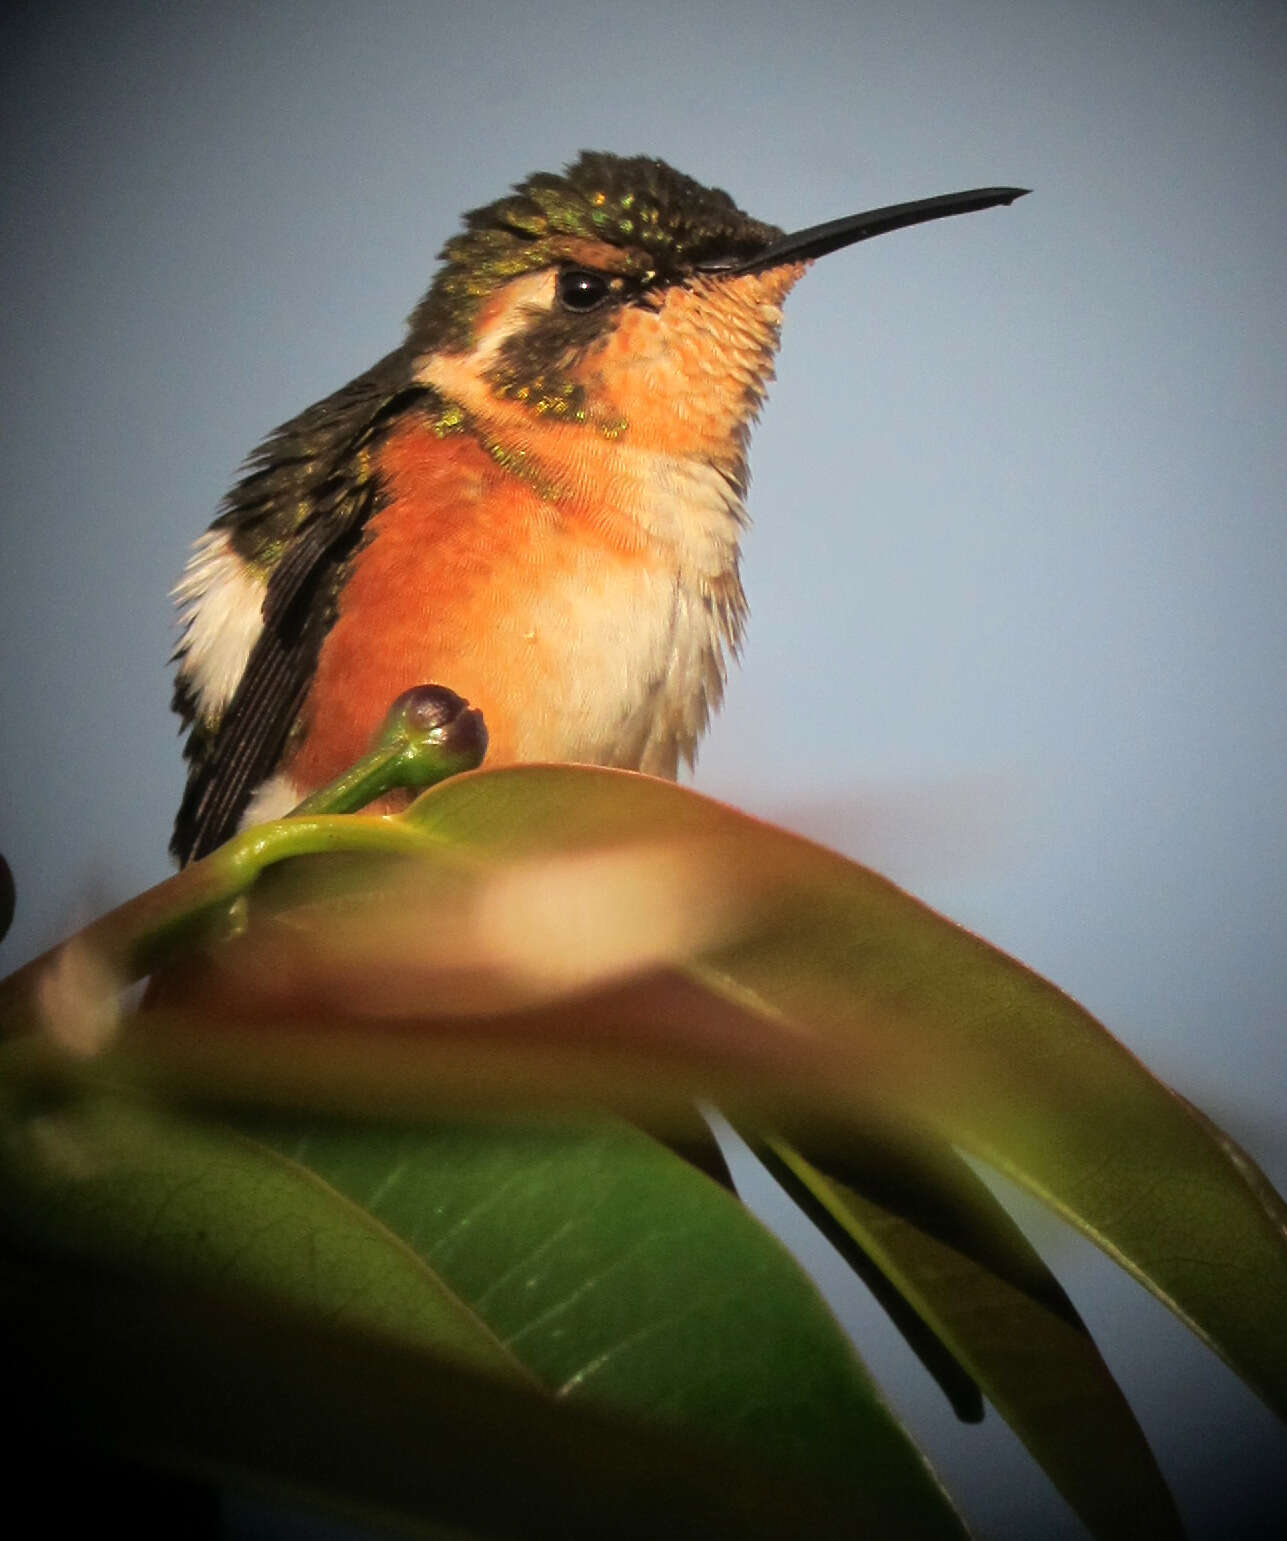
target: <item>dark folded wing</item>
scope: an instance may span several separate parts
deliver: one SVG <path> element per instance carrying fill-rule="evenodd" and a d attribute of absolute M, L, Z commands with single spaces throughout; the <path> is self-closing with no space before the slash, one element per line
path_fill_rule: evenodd
<path fill-rule="evenodd" d="M 350 561 L 383 497 L 371 450 L 397 415 L 424 404 L 429 393 L 410 382 L 409 360 L 401 350 L 277 431 L 260 447 L 212 528 L 225 531 L 240 557 L 267 568 L 261 630 L 233 696 L 216 718 L 202 718 L 198 699 L 181 672 L 172 704 L 191 728 L 185 751 L 190 771 L 170 848 L 182 864 L 206 854 L 233 833 L 254 791 L 277 768 L 299 717 Z"/>

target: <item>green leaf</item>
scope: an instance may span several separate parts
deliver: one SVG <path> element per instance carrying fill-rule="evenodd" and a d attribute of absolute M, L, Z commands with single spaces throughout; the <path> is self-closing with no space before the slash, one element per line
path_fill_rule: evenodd
<path fill-rule="evenodd" d="M 24 1107 L 10 1103 L 0 1124 L 0 1224 L 21 1251 L 107 1260 L 114 1266 L 181 1285 L 218 1283 L 222 1288 L 288 1304 L 319 1318 L 382 1332 L 499 1375 L 528 1379 L 518 1360 L 420 1258 L 381 1223 L 275 1152 L 226 1127 L 188 1122 L 106 1098 L 70 1098 Z"/>
<path fill-rule="evenodd" d="M 949 1148 L 882 1137 L 847 1144 L 842 1156 L 830 1154 L 822 1171 L 781 1139 L 757 1148 L 769 1169 L 863 1273 L 877 1269 L 887 1291 L 922 1324 L 977 1382 L 1090 1529 L 1100 1538 L 1179 1537 L 1181 1530 L 1174 1504 L 1136 1421 L 1073 1305 L 1014 1223 L 975 1175 Z"/>
<path fill-rule="evenodd" d="M 402 1239 L 556 1397 L 630 1413 L 679 1435 L 689 1431 L 730 1456 L 814 1485 L 822 1496 L 876 1526 L 904 1525 L 917 1535 L 961 1536 L 960 1522 L 884 1405 L 818 1294 L 783 1248 L 728 1195 L 648 1137 L 611 1120 L 575 1127 L 466 1124 L 424 1129 L 249 1125 L 280 1153 L 304 1165 Z"/>
<path fill-rule="evenodd" d="M 843 1152 L 827 1150 L 815 1165 L 787 1141 L 746 1129 L 737 1131 L 759 1161 L 861 1278 L 964 1423 L 979 1423 L 984 1417 L 983 1394 L 950 1330 L 945 1332 L 933 1305 L 947 1270 L 934 1254 L 933 1243 L 945 1233 L 969 1236 L 969 1212 L 959 1213 L 931 1176 L 918 1168 L 930 1165 L 893 1141 L 848 1139 Z"/>
<path fill-rule="evenodd" d="M 644 1135 L 623 1126 L 495 1128 L 475 1123 L 438 1129 L 254 1124 L 252 1133 L 160 1115 L 104 1096 L 10 1091 L 0 1132 L 0 1240 L 57 1267 L 106 1266 L 182 1301 L 191 1291 L 216 1288 L 245 1310 L 293 1308 L 302 1322 L 374 1332 L 449 1363 L 547 1390 L 555 1402 L 586 1402 L 698 1442 L 702 1448 L 814 1491 L 820 1508 L 878 1528 L 958 1541 L 966 1532 L 924 1462 L 888 1412 L 825 1305 L 789 1255 L 724 1191 Z M 309 1476 L 325 1489 L 329 1479 L 324 1465 Z"/>
<path fill-rule="evenodd" d="M 387 860 L 411 854 L 438 854 L 412 824 L 389 818 L 315 815 L 289 818 L 244 830 L 211 853 L 122 904 L 80 931 L 70 942 L 36 958 L 0 982 L 0 1033 L 15 1034 L 41 1024 L 40 983 L 67 955 L 68 947 L 93 958 L 100 972 L 124 985 L 144 976 L 178 953 L 240 933 L 244 917 L 237 903 L 265 871 L 294 857 L 340 853 L 351 859 L 364 855 Z"/>

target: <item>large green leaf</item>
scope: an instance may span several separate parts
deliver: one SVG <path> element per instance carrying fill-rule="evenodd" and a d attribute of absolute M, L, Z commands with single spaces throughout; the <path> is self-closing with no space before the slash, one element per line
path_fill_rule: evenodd
<path fill-rule="evenodd" d="M 129 1077 L 186 1095 L 383 1114 L 438 1111 L 462 1101 L 608 1102 L 649 1116 L 666 1117 L 696 1094 L 718 1098 L 745 1125 L 775 1126 L 809 1153 L 814 1189 L 878 1252 L 871 1192 L 830 1182 L 874 1124 L 898 1127 L 910 1147 L 956 1145 L 1025 1185 L 1104 1247 L 1220 1351 L 1274 1407 L 1287 1409 L 1287 1249 L 1284 1205 L 1238 1147 L 1148 1074 L 1104 1029 L 1057 989 L 857 865 L 683 790 L 639 776 L 573 767 L 520 767 L 458 778 L 421 797 L 402 819 L 295 820 L 254 831 L 92 929 L 84 943 L 125 971 L 220 923 L 229 903 L 278 859 L 330 850 L 400 853 L 401 874 L 291 863 L 297 878 L 254 886 L 240 936 L 210 949 L 158 1015 L 131 1021 L 85 1073 Z M 1111 1490 L 1147 1492 L 1152 1479 L 1136 1435 L 1098 1445 L 1111 1469 L 1096 1480 L 1077 1473 L 1070 1433 L 1079 1396 L 1104 1408 L 1112 1401 L 1077 1341 L 1030 1314 L 1026 1328 L 1061 1390 L 1047 1413 L 1017 1395 L 1015 1377 L 922 1292 L 921 1319 L 962 1364 L 970 1360 L 1072 1500 L 1089 1515 Z M 45 962 L 7 986 L 6 1012 L 17 1025 L 43 1020 L 58 1039 L 78 1012 L 44 1000 Z M 1014 1282 L 997 1251 L 973 1259 L 997 1302 Z M 29 1040 L 26 1074 L 59 1059 L 47 1041 Z M 884 1275 L 916 1297 L 906 1256 Z M 1023 1316 L 1032 1298 L 1003 1308 Z"/>
<path fill-rule="evenodd" d="M 906 1525 L 914 1534 L 960 1536 L 961 1528 L 926 1468 L 884 1407 L 816 1292 L 782 1248 L 727 1194 L 645 1135 L 615 1122 L 597 1121 L 579 1128 L 468 1123 L 417 1129 L 255 1126 L 259 1135 L 400 1236 L 554 1396 L 630 1412 L 677 1432 L 698 1430 L 703 1441 L 793 1477 L 806 1476 L 827 1497 L 875 1526 Z"/>
<path fill-rule="evenodd" d="M 448 1129 L 255 1125 L 253 1134 L 146 1113 L 117 1100 L 71 1096 L 42 1106 L 10 1101 L 0 1140 L 0 1209 L 9 1242 L 48 1261 L 104 1263 L 176 1292 L 215 1285 L 247 1304 L 292 1305 L 303 1320 L 378 1330 L 414 1349 L 544 1388 L 556 1398 L 604 1406 L 816 1491 L 823 1509 L 875 1527 L 959 1540 L 964 1530 L 928 1469 L 887 1411 L 834 1320 L 794 1261 L 727 1193 L 647 1137 L 624 1126 L 493 1128 L 474 1123 Z"/>
<path fill-rule="evenodd" d="M 772 1115 L 822 1115 L 835 1133 L 871 1115 L 933 1130 L 1026 1186 L 1099 1243 L 1215 1347 L 1275 1409 L 1287 1411 L 1287 1341 L 1280 1302 L 1287 1297 L 1287 1210 L 1247 1157 L 1156 1080 L 1084 1010 L 1049 983 L 856 864 L 663 781 L 589 768 L 527 766 L 460 776 L 421 796 L 403 819 L 287 820 L 196 866 L 132 905 L 154 940 L 177 928 L 172 892 L 183 894 L 183 924 L 235 891 L 242 865 L 256 872 L 275 852 L 354 848 L 405 852 L 440 908 L 397 906 L 347 939 L 324 926 L 313 939 L 280 930 L 255 954 L 255 934 L 212 953 L 220 977 L 203 979 L 201 1001 L 238 1035 L 219 1041 L 204 1020 L 123 1039 L 132 1071 L 178 1087 L 370 1111 L 423 1108 L 456 1095 L 675 1102 L 696 1091 Z M 578 858 L 640 853 L 651 862 L 657 851 L 689 858 L 627 905 L 614 889 L 601 906 L 615 928 L 604 942 L 598 916 L 569 879 Z M 95 929 L 124 956 L 125 912 Z M 8 995 L 22 1021 L 31 971 Z M 265 1030 L 292 1007 L 299 1025 L 289 1034 Z M 482 931 L 460 933 L 459 915 L 489 915 Z M 486 891 L 487 873 L 505 876 L 503 905 Z M 580 954 L 584 931 L 595 944 L 589 963 Z M 591 862 L 586 891 L 604 874 Z M 573 922 L 559 908 L 571 891 Z"/>

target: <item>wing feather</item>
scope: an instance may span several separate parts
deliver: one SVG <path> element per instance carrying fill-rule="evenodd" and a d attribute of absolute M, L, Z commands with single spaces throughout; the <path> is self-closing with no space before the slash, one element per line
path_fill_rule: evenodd
<path fill-rule="evenodd" d="M 170 847 L 181 864 L 206 854 L 233 833 L 256 788 L 276 770 L 296 726 L 349 564 L 384 496 L 372 451 L 394 417 L 427 405 L 431 393 L 411 382 L 410 357 L 401 349 L 333 395 L 277 430 L 256 452 L 211 529 L 225 532 L 232 550 L 250 566 L 266 572 L 261 627 L 234 692 L 226 704 L 203 712 L 200 695 L 183 672 L 184 643 L 175 655 L 181 664 L 173 704 L 190 730 L 185 752 L 190 771 Z"/>

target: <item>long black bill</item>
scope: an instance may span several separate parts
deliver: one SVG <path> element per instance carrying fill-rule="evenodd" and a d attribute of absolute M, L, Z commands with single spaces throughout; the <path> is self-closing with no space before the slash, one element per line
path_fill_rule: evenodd
<path fill-rule="evenodd" d="M 750 259 L 718 258 L 697 265 L 701 271 L 736 274 L 760 271 L 783 264 L 816 258 L 857 242 L 901 228 L 945 217 L 1010 204 L 1030 190 L 1021 188 L 997 187 L 969 190 L 880 208 L 820 224 L 787 235 Z"/>

